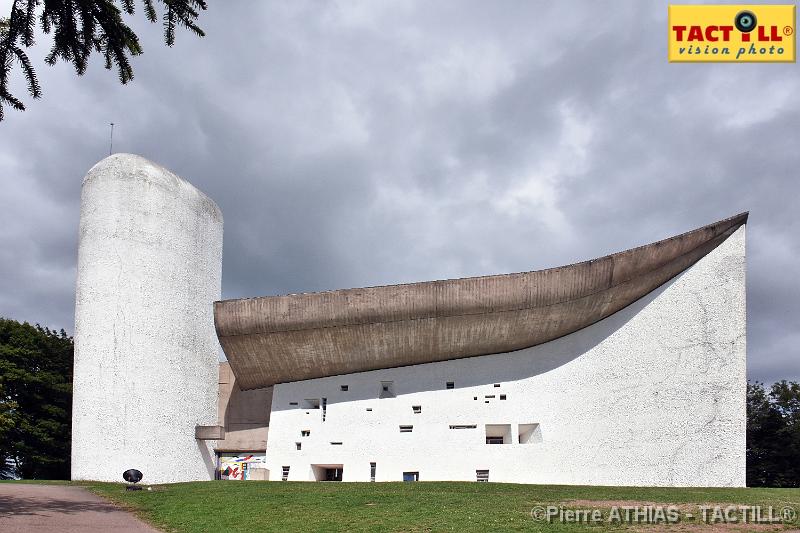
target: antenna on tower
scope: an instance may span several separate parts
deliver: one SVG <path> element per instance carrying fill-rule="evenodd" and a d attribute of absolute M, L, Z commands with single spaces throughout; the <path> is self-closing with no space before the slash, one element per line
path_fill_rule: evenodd
<path fill-rule="evenodd" d="M 109 155 L 113 154 L 112 153 L 113 145 L 113 134 L 114 124 L 112 121 L 110 124 L 110 138 Z"/>

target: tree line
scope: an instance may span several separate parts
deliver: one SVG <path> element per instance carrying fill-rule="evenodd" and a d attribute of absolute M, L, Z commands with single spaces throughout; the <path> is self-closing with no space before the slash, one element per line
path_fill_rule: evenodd
<path fill-rule="evenodd" d="M 70 479 L 71 412 L 73 353 L 73 339 L 62 330 L 57 332 L 38 326 L 0 318 L 0 479 L 18 478 L 33 479 Z M 781 380 L 768 388 L 758 382 L 747 383 L 747 486 L 800 487 L 800 384 Z"/>

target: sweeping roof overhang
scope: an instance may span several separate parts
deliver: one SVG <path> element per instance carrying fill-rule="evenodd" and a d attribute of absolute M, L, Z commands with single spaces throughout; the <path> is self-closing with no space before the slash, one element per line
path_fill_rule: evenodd
<path fill-rule="evenodd" d="M 748 213 L 744 213 L 655 243 L 576 264 L 531 272 L 280 296 L 272 296 L 215 302 L 214 312 L 217 335 L 240 387 L 244 390 L 270 386 L 277 383 L 513 351 L 541 344 L 580 330 L 619 311 L 675 277 L 710 252 L 747 221 Z"/>

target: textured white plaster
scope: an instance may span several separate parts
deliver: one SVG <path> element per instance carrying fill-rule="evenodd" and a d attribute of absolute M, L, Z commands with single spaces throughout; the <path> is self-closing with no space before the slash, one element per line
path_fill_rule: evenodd
<path fill-rule="evenodd" d="M 73 409 L 72 478 L 122 482 L 122 471 L 133 467 L 143 471 L 145 484 L 213 479 L 213 458 L 209 443 L 194 440 L 194 426 L 217 424 L 218 344 L 213 325 L 213 301 L 220 299 L 223 218 L 219 209 L 205 194 L 169 171 L 133 154 L 115 154 L 99 162 L 85 175 L 82 188 L 76 301 L 75 352 Z"/>
<path fill-rule="evenodd" d="M 290 466 L 289 480 L 314 480 L 313 465 L 343 465 L 343 481 L 369 481 L 371 462 L 377 462 L 376 481 L 400 481 L 403 471 L 418 471 L 420 480 L 475 480 L 477 469 L 488 469 L 490 481 L 571 484 L 689 486 L 745 486 L 745 231 L 743 226 L 721 245 L 681 275 L 620 312 L 588 328 L 549 343 L 516 352 L 275 385 L 265 467 L 279 474 L 283 466 Z M 511 444 L 485 445 L 486 425 L 511 424 Z M 520 424 L 540 424 L 527 444 L 517 444 Z M 303 409 L 305 399 L 327 397 L 326 420 L 322 422 L 322 409 Z M 394 398 L 379 398 L 380 381 L 393 381 Z M 400 433 L 399 425 L 413 425 L 412 433 Z M 449 429 L 457 425 L 477 425 L 476 429 Z M 447 381 L 455 382 L 455 389 L 446 390 Z M 421 414 L 412 413 L 415 405 L 421 406 Z M 302 429 L 312 433 L 302 438 Z"/>

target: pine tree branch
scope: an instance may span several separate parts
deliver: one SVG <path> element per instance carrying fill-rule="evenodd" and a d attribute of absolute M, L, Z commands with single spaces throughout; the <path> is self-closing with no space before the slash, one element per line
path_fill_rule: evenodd
<path fill-rule="evenodd" d="M 33 98 L 41 98 L 42 92 L 35 70 L 23 48 L 34 46 L 38 7 L 43 6 L 38 21 L 43 33 L 53 35 L 53 44 L 45 58 L 45 63 L 52 65 L 61 60 L 72 64 L 79 76 L 86 72 L 91 54 L 95 51 L 102 56 L 106 70 L 116 67 L 120 83 L 127 84 L 134 76 L 130 58 L 143 53 L 137 34 L 123 21 L 122 14 L 133 15 L 135 11 L 135 0 L 106 0 L 14 0 L 9 18 L 0 19 L 0 122 L 3 118 L 3 106 L 7 105 L 19 110 L 25 110 L 23 103 L 10 93 L 8 84 L 9 76 L 16 59 L 26 80 L 28 92 Z M 180 25 L 201 38 L 206 33 L 196 24 L 199 13 L 208 9 L 206 0 L 157 0 L 165 8 L 162 18 L 165 45 L 173 47 L 176 36 L 176 27 Z M 153 23 L 159 19 L 154 0 L 142 0 L 144 14 L 147 20 Z"/>

